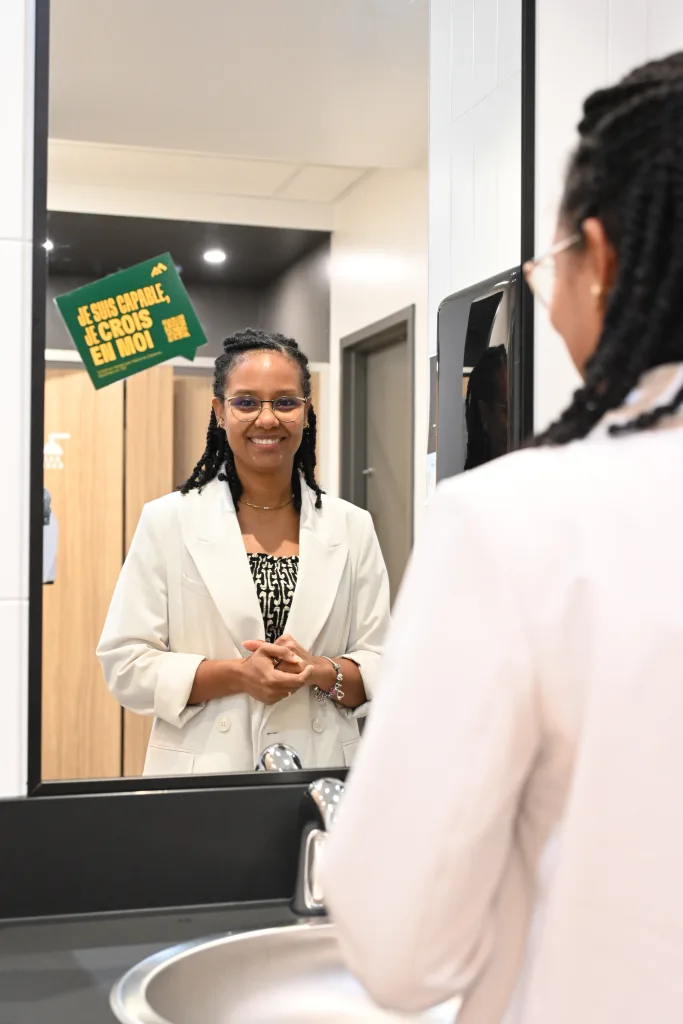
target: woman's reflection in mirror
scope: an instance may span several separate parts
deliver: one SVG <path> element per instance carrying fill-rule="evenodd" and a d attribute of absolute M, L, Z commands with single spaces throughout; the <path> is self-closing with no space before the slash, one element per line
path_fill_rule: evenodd
<path fill-rule="evenodd" d="M 294 340 L 250 328 L 227 338 L 215 365 L 213 393 L 205 450 L 190 477 L 177 492 L 146 505 L 118 583 L 98 652 L 110 690 L 126 708 L 155 717 L 144 774 L 174 774 L 253 770 L 263 750 L 277 742 L 295 749 L 305 768 L 349 765 L 359 741 L 359 720 L 368 710 L 389 620 L 388 578 L 369 513 L 323 493 L 316 479 L 316 424 L 309 362 Z"/>
<path fill-rule="evenodd" d="M 465 470 L 476 468 L 506 453 L 508 449 L 508 389 L 507 354 L 504 345 L 489 347 L 471 372 L 468 383 L 465 408 L 467 435 L 467 450 Z"/>

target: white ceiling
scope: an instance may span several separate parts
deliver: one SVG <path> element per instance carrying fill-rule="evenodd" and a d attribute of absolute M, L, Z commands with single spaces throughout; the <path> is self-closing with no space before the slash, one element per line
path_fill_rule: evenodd
<path fill-rule="evenodd" d="M 51 0 L 50 134 L 52 138 L 244 158 L 246 188 L 308 202 L 328 202 L 345 191 L 369 168 L 405 168 L 423 165 L 427 156 L 428 0 Z M 254 161 L 270 161 L 273 166 L 249 170 Z M 213 169 L 220 174 L 220 158 Z"/>

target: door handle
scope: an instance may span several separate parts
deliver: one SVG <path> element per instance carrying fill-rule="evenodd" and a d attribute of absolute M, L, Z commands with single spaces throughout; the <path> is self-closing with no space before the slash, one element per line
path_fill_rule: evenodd
<path fill-rule="evenodd" d="M 375 469 L 370 467 L 362 470 L 362 475 L 368 477 L 374 475 Z"/>

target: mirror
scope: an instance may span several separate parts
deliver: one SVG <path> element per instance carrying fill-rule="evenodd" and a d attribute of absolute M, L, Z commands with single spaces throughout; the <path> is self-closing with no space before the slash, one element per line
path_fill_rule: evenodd
<path fill-rule="evenodd" d="M 415 360 L 426 353 L 428 1 L 322 4 L 313 0 L 200 0 L 199 4 L 156 0 L 52 0 L 51 13 L 45 357 L 42 672 L 30 684 L 43 721 L 30 723 L 30 773 L 46 783 L 162 776 L 184 786 L 191 776 L 348 766 L 354 757 L 379 664 L 389 610 L 389 589 L 377 538 L 391 538 L 393 516 L 410 542 L 413 507 L 423 499 L 413 489 L 414 437 L 422 444 L 421 421 L 383 435 L 378 406 L 400 392 L 402 405 L 413 401 Z M 136 339 L 143 310 L 155 321 L 146 284 L 132 302 L 112 285 L 113 310 L 104 317 L 83 298 L 90 349 L 82 359 L 54 300 L 69 293 L 168 253 L 207 339 L 192 361 L 175 356 L 96 389 L 83 359 L 103 359 L 98 343 L 110 344 L 112 361 L 124 358 L 116 337 Z M 370 404 L 365 443 L 380 470 L 350 493 L 341 474 L 342 395 L 341 342 L 364 331 Z M 413 335 L 384 341 L 374 328 L 407 309 Z M 408 551 L 390 554 L 394 592 Z M 214 365 L 230 335 L 226 368 L 214 385 Z M 284 636 L 285 658 L 259 646 Z M 296 357 L 273 334 L 295 339 L 303 356 Z M 238 332 L 258 331 L 255 349 Z"/>

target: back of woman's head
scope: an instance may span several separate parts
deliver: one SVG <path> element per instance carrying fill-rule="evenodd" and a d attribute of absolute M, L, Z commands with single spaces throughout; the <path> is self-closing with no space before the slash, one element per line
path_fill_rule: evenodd
<path fill-rule="evenodd" d="M 591 218 L 598 218 L 616 255 L 616 275 L 608 296 L 598 344 L 584 368 L 584 385 L 560 419 L 538 440 L 542 443 L 564 443 L 585 436 L 605 413 L 621 405 L 645 371 L 661 364 L 683 361 L 683 52 L 638 68 L 613 87 L 600 90 L 587 99 L 579 128 L 580 142 L 570 162 L 559 219 L 566 234 L 583 236 L 583 225 Z M 635 419 L 626 429 L 644 429 L 675 410 L 683 401 L 683 392 L 666 406 Z"/>
<path fill-rule="evenodd" d="M 214 368 L 213 391 L 215 399 L 223 401 L 227 382 L 232 370 L 252 353 L 268 351 L 278 352 L 293 362 L 299 368 L 304 399 L 311 400 L 311 376 L 308 359 L 295 340 L 278 333 L 270 333 L 257 329 L 248 328 L 228 336 L 223 343 L 223 351 L 216 359 Z M 236 506 L 242 494 L 242 485 L 237 472 L 233 453 L 228 442 L 226 432 L 220 425 L 212 408 L 208 427 L 205 450 L 188 480 L 179 488 L 184 495 L 195 489 L 200 490 L 215 478 L 227 481 Z M 297 510 L 301 509 L 301 495 L 300 474 L 316 496 L 316 507 L 320 508 L 322 492 L 315 478 L 317 421 L 313 406 L 309 404 L 306 427 L 301 444 L 295 455 L 292 476 L 293 505 Z"/>

